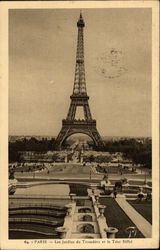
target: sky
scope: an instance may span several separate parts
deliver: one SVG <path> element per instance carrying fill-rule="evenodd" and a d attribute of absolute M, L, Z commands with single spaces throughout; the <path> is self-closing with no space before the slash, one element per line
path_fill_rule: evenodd
<path fill-rule="evenodd" d="M 152 77 L 151 66 L 151 58 L 152 54 L 151 47 L 151 24 L 152 18 L 151 13 L 151 9 L 134 8 L 124 9 L 82 9 L 82 14 L 85 22 L 84 35 L 84 47 L 86 80 L 87 92 L 90 98 L 89 101 L 92 116 L 97 122 L 97 126 L 99 133 L 103 136 L 151 136 L 151 108 L 152 104 L 151 95 Z M 21 9 L 21 10 L 9 10 L 9 135 L 31 135 L 56 136 L 60 131 L 62 124 L 62 119 L 66 118 L 70 103 L 70 96 L 73 90 L 76 55 L 77 35 L 77 21 L 79 17 L 80 9 Z"/>

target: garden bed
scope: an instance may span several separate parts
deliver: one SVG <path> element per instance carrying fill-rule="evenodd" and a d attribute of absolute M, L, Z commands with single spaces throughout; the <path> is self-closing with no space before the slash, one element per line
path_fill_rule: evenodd
<path fill-rule="evenodd" d="M 139 213 L 150 223 L 152 224 L 152 201 L 148 201 L 144 200 L 145 201 L 141 200 L 143 201 L 135 200 L 129 200 L 128 203 Z"/>
<path fill-rule="evenodd" d="M 125 232 L 126 228 L 131 227 L 136 227 L 134 224 L 120 207 L 115 200 L 116 199 L 110 198 L 100 198 L 100 204 L 104 205 L 106 206 L 104 214 L 106 218 L 107 225 L 110 227 L 114 227 L 118 229 L 119 230 L 117 234 L 116 233 L 116 238 L 128 238 L 128 234 Z M 136 238 L 144 238 L 144 237 L 141 232 L 137 229 L 137 233 Z"/>

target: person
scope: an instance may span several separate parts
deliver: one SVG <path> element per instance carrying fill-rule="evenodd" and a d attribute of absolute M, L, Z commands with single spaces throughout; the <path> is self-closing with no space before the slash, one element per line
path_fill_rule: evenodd
<path fill-rule="evenodd" d="M 122 181 L 121 180 L 117 180 L 115 183 L 114 189 L 119 191 L 122 192 Z"/>
<path fill-rule="evenodd" d="M 106 183 L 106 175 L 104 175 L 102 180 L 101 181 L 101 187 L 105 189 Z"/>
<path fill-rule="evenodd" d="M 152 193 L 151 192 L 147 192 L 146 200 L 149 201 L 153 200 L 152 199 Z"/>
<path fill-rule="evenodd" d="M 139 192 L 137 197 L 139 201 L 143 201 L 142 200 L 144 197 L 144 195 L 142 191 Z"/>
<path fill-rule="evenodd" d="M 108 172 L 106 172 L 106 174 L 104 176 L 104 181 L 105 179 L 108 183 Z M 107 171 L 107 170 L 106 169 L 106 171 Z"/>
<path fill-rule="evenodd" d="M 117 196 L 117 191 L 115 189 L 113 193 L 114 195 L 115 200 Z"/>
<path fill-rule="evenodd" d="M 106 182 L 104 178 L 101 180 L 100 186 L 101 184 L 101 188 L 105 188 Z"/>

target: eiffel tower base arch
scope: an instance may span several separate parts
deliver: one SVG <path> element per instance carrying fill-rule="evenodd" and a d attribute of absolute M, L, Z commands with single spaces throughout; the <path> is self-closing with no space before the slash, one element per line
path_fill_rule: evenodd
<path fill-rule="evenodd" d="M 83 120 L 72 120 L 74 121 L 67 120 L 63 120 L 62 123 L 62 127 L 59 134 L 58 135 L 55 142 L 55 148 L 57 149 L 61 149 L 62 147 L 62 145 L 68 137 L 74 134 L 79 133 L 85 134 L 89 136 L 93 141 L 96 148 L 103 148 L 104 145 L 102 140 L 100 136 L 96 127 L 96 120 L 87 121 Z"/>

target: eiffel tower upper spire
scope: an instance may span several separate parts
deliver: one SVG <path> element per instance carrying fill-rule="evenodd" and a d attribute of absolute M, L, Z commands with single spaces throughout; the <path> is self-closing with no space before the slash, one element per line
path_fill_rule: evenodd
<path fill-rule="evenodd" d="M 74 82 L 73 95 L 87 95 L 86 86 L 85 74 L 84 59 L 84 48 L 83 33 L 83 29 L 85 26 L 84 19 L 83 21 L 82 13 L 80 13 L 80 16 L 78 22 L 77 21 L 78 32 L 77 47 L 76 60 L 75 77 Z"/>

